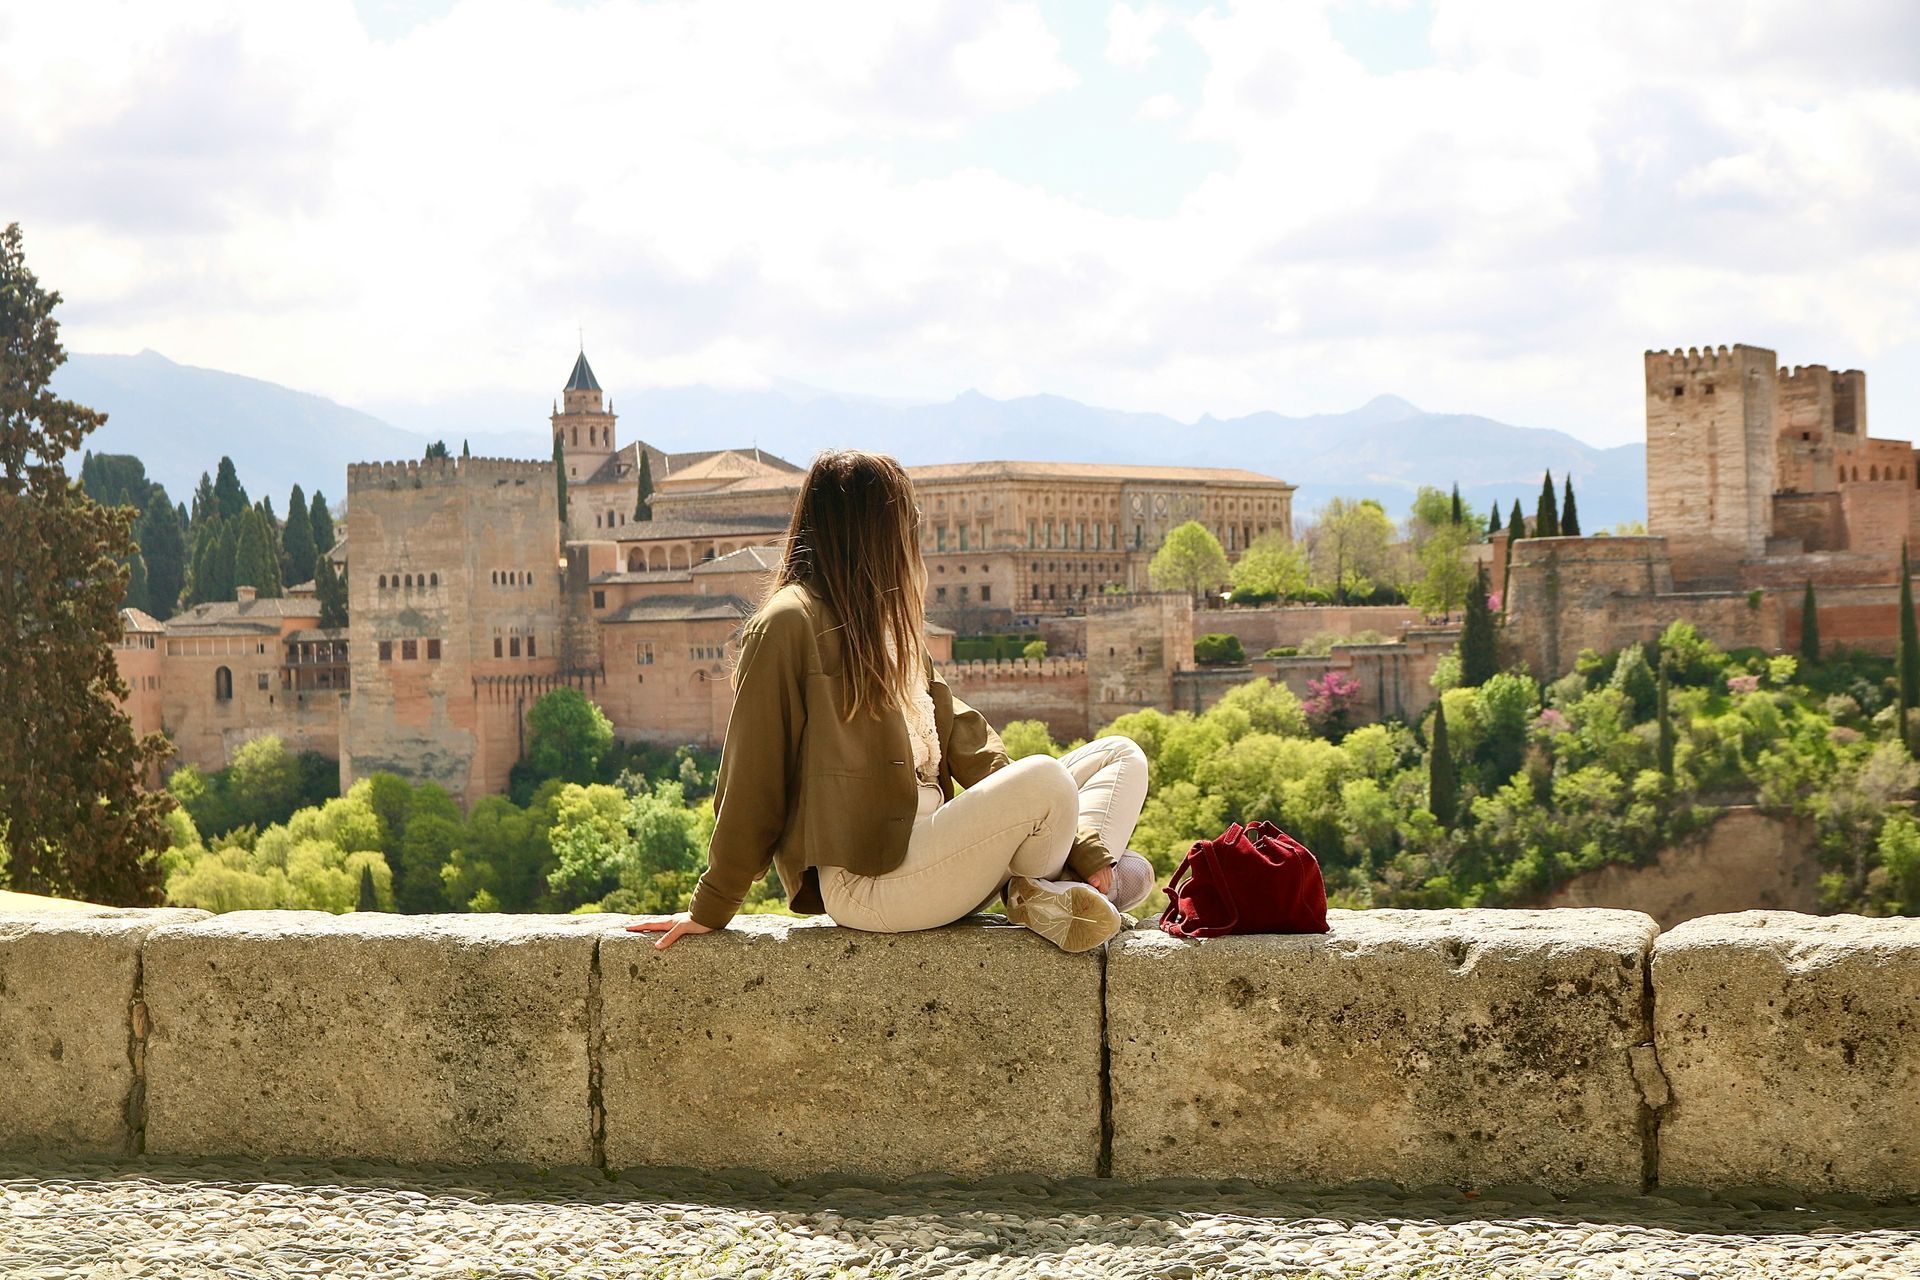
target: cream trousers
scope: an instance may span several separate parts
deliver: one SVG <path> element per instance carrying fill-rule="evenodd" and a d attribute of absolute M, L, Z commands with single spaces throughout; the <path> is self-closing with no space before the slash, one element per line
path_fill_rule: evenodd
<path fill-rule="evenodd" d="M 1092 741 L 1058 758 L 1034 756 L 1015 761 L 944 804 L 937 786 L 922 785 L 920 814 L 915 820 L 905 858 L 898 868 L 879 876 L 862 876 L 837 867 L 819 868 L 819 884 L 826 912 L 839 925 L 875 932 L 903 932 L 937 927 L 959 919 L 990 899 L 1011 875 L 1048 879 L 1060 876 L 1078 826 L 1093 826 L 1116 857 L 1128 846 L 1148 791 L 1148 762 L 1136 742 L 1112 735 Z"/>

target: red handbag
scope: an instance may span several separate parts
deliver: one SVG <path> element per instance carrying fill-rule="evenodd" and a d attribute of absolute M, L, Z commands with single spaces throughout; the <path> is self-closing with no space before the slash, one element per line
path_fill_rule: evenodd
<path fill-rule="evenodd" d="M 1162 930 L 1179 938 L 1199 938 L 1248 933 L 1328 933 L 1327 902 L 1321 868 L 1311 851 L 1270 822 L 1260 821 L 1245 827 L 1234 823 L 1216 839 L 1197 841 L 1174 873 L 1165 890 L 1169 903 L 1159 920 Z"/>

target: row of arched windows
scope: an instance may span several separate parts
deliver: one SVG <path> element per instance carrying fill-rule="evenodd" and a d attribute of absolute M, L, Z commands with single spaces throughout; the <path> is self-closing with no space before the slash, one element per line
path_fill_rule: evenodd
<path fill-rule="evenodd" d="M 1887 467 L 1883 475 L 1882 470 L 1876 465 L 1871 465 L 1868 469 L 1868 481 L 1872 481 L 1900 479 L 1904 481 L 1907 477 L 1907 469 L 1904 465 L 1899 468 L 1897 476 L 1892 466 Z M 1850 477 L 1844 477 L 1858 483 L 1861 479 L 1861 470 L 1857 465 L 1852 467 Z M 1920 482 L 1920 475 L 1915 479 Z"/>
<path fill-rule="evenodd" d="M 397 589 L 410 590 L 416 588 L 436 588 L 440 585 L 437 572 L 423 574 L 382 574 L 378 576 L 378 588 L 382 590 Z"/>
<path fill-rule="evenodd" d="M 588 442 L 590 446 L 596 446 L 603 445 L 611 447 L 613 440 L 612 428 L 601 429 L 590 425 L 588 429 Z M 580 434 L 578 426 L 573 426 L 571 430 L 571 445 L 578 448 L 580 442 Z"/>
<path fill-rule="evenodd" d="M 522 586 L 531 584 L 531 572 L 527 570 L 494 570 L 491 575 L 492 584 L 498 586 Z"/>

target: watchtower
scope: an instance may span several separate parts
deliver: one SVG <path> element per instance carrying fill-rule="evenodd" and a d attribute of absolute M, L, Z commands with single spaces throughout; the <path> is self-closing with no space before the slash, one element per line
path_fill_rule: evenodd
<path fill-rule="evenodd" d="M 551 419 L 553 435 L 562 445 L 570 484 L 593 476 L 616 449 L 616 418 L 609 401 L 603 409 L 603 392 L 585 356 L 581 350 Z"/>
<path fill-rule="evenodd" d="M 1647 430 L 1648 533 L 1668 539 L 1675 579 L 1684 585 L 1710 586 L 1733 580 L 1739 561 L 1764 555 L 1772 526 L 1772 497 L 1775 480 L 1777 361 L 1773 350 L 1739 345 L 1644 353 Z"/>

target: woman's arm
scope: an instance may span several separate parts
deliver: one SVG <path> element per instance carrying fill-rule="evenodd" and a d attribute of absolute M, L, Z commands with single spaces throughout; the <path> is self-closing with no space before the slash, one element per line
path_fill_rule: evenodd
<path fill-rule="evenodd" d="M 708 866 L 695 889 L 688 913 L 692 921 L 709 929 L 723 928 L 739 908 L 752 884 L 765 874 L 784 829 L 806 714 L 804 695 L 806 645 L 811 625 L 802 609 L 788 607 L 773 610 L 746 629 L 737 668 L 734 702 L 728 723 L 714 791 L 715 825 L 708 852 Z"/>
<path fill-rule="evenodd" d="M 1000 737 L 984 717 L 948 690 L 953 714 L 946 749 L 950 774 L 961 787 L 971 787 L 994 772 L 1007 766 L 1009 761 Z"/>

